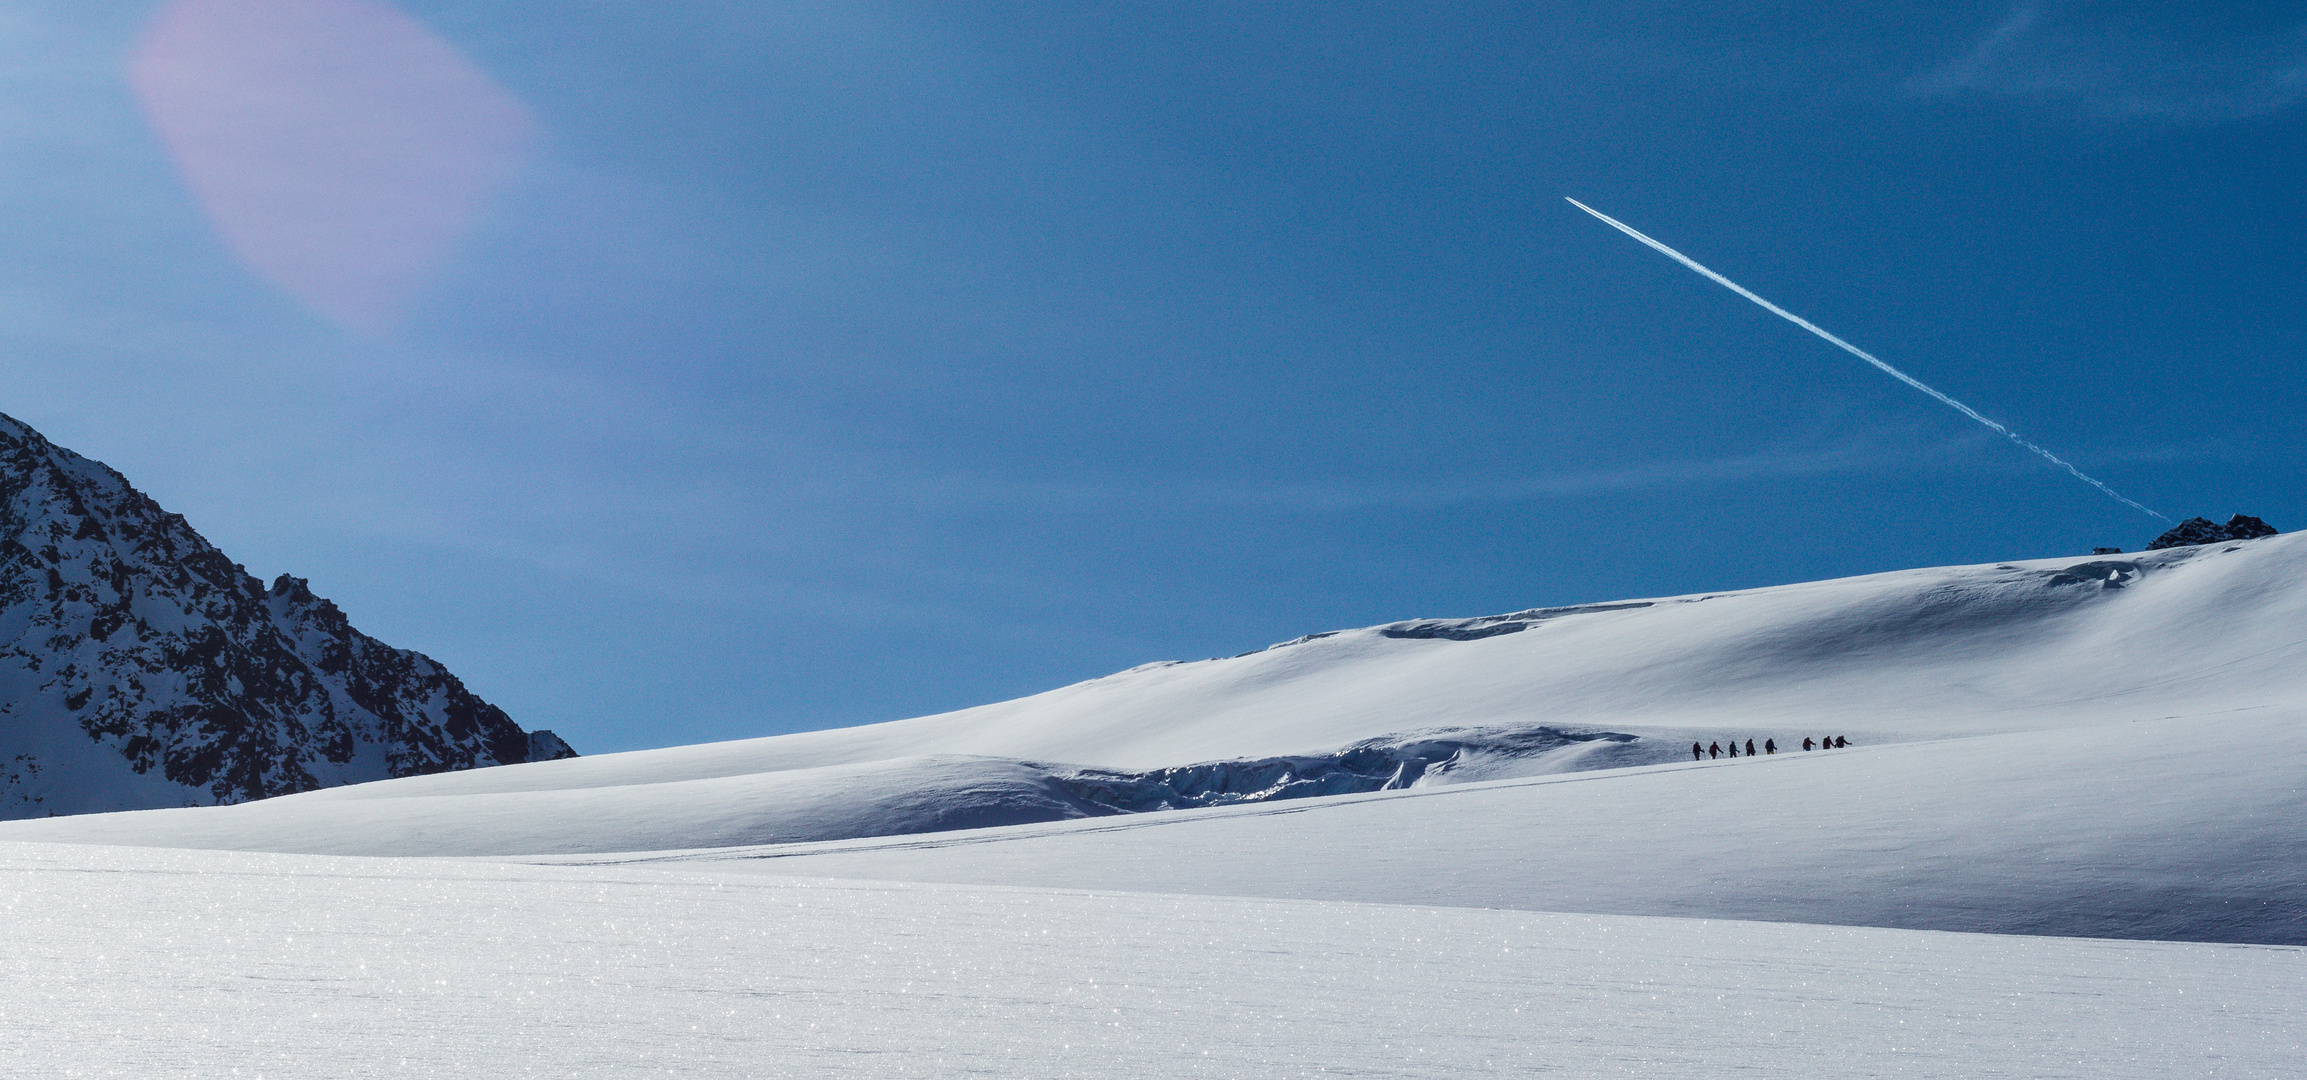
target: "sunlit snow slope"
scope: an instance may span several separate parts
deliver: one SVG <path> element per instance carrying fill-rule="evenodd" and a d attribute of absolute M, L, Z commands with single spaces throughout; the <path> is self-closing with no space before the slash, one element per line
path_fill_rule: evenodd
<path fill-rule="evenodd" d="M 2138 721 L 1702 765 L 1679 764 L 1354 796 L 918 836 L 669 853 L 554 857 L 572 863 L 728 868 L 766 874 L 1464 906 L 2121 938 L 2307 944 L 2307 711 L 2293 709 L 2222 718 L 2209 738 L 2200 719 Z"/>
<path fill-rule="evenodd" d="M 789 846 L 751 864 L 784 872 L 1618 912 L 2238 941 L 2307 941 L 2307 770 L 2307 540 L 2286 536 L 2137 555 L 1913 571 L 1742 592 L 1383 626 L 1309 639 L 1234 659 L 1148 666 L 1018 701 L 877 726 L 395 780 L 230 806 L 0 824 L 0 838 L 358 854 L 542 855 L 736 847 L 1016 825 L 1025 827 L 816 855 Z M 1692 739 L 1778 741 L 1777 757 L 1691 764 Z M 1409 790 L 1317 801 L 1225 806 L 1355 781 Z M 1854 749 L 1804 753 L 1802 737 L 1846 734 Z M 1062 825 L 1155 805 L 1215 807 Z"/>

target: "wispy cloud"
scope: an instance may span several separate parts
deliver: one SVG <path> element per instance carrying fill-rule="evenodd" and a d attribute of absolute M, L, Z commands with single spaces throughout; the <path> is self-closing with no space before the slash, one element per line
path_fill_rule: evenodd
<path fill-rule="evenodd" d="M 1416 509 L 1632 494 L 1641 492 L 1764 484 L 1826 476 L 2007 475 L 2039 472 L 2046 467 L 2038 458 L 2007 453 L 2007 443 L 1986 432 L 1926 436 L 1916 428 L 1718 457 L 1667 459 L 1590 469 L 1536 469 L 1524 472 L 1481 471 L 1416 477 L 1266 484 L 1177 481 L 1056 479 L 1036 481 L 987 474 L 913 471 L 885 461 L 852 482 L 872 485 L 919 508 L 1029 503 L 1047 510 L 1099 511 L 1119 505 L 1155 505 L 1192 510 L 1242 510 L 1278 513 L 1318 513 Z M 2096 466 L 2232 461 L 2246 452 L 2225 439 L 2213 438 L 2174 444 L 2089 446 L 2082 455 Z"/>
<path fill-rule="evenodd" d="M 1345 512 L 1582 497 L 1697 485 L 1734 484 L 1858 472 L 1943 459 L 1975 440 L 1956 439 L 1919 449 L 1893 449 L 1870 442 L 1773 451 L 1711 459 L 1668 460 L 1603 469 L 1539 471 L 1513 475 L 1473 474 L 1392 480 L 1345 480 L 1280 484 L 1056 480 L 1035 482 L 1006 477 L 946 475 L 919 480 L 924 497 L 968 504 L 1020 501 L 1084 509 L 1119 504 L 1285 512 Z"/>
<path fill-rule="evenodd" d="M 2110 117 L 2196 122 L 2237 120 L 2281 111 L 2307 98 L 2307 19 L 2240 19 L 2207 12 L 2192 5 L 2167 5 L 2116 13 L 2088 4 L 2026 3 L 2017 7 L 1963 56 L 1908 83 L 1908 91 L 1927 96 L 1982 94 L 2077 106 Z"/>

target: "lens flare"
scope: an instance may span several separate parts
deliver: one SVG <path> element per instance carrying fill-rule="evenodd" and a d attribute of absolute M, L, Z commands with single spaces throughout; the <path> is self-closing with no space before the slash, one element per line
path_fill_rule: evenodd
<path fill-rule="evenodd" d="M 385 332 L 467 233 L 490 192 L 514 175 L 539 129 L 525 105 L 449 45 L 392 5 L 371 0 L 177 0 L 159 11 L 132 54 L 127 77 L 135 97 L 223 243 L 247 268 L 349 329 L 372 334 Z"/>

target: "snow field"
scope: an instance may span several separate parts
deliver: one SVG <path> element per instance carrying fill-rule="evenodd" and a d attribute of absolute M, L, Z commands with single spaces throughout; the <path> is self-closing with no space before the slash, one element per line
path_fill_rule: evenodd
<path fill-rule="evenodd" d="M 2276 1077 L 2295 1075 L 2306 1031 L 2307 955 L 2302 949 L 1996 936 L 1756 923 L 763 877 L 703 868 L 562 867 L 0 843 L 0 906 L 12 943 L 0 962 L 0 1052 L 21 1075 L 68 1076 L 1294 1076 L 1527 1076 Z"/>

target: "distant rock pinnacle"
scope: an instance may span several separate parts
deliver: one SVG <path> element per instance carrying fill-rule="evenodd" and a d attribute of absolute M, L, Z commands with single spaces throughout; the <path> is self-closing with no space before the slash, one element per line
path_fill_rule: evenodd
<path fill-rule="evenodd" d="M 2277 530 L 2255 517 L 2236 514 L 2223 526 L 2201 517 L 2187 518 L 2148 544 L 2146 551 L 2250 539 L 2279 534 Z"/>

